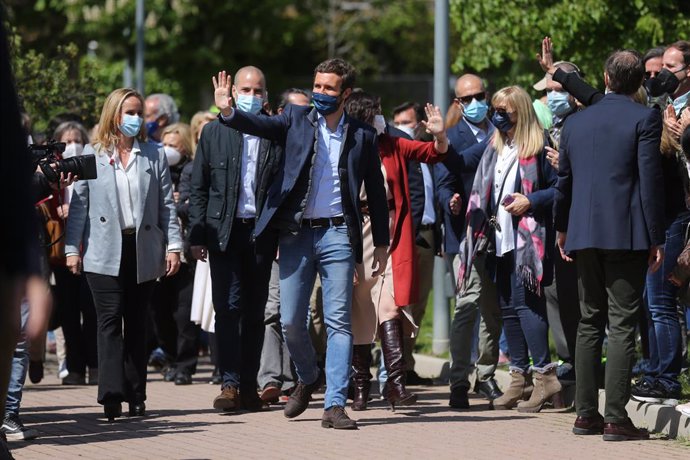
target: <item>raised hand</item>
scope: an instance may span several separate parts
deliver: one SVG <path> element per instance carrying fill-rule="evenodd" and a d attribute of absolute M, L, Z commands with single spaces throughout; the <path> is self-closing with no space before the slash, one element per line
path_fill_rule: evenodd
<path fill-rule="evenodd" d="M 536 56 L 539 63 L 543 70 L 548 73 L 552 75 L 555 71 L 553 56 L 553 52 L 552 41 L 550 37 L 545 37 L 542 41 L 542 51 L 540 55 L 539 52 Z"/>
<path fill-rule="evenodd" d="M 677 139 L 680 139 L 683 131 L 681 123 L 679 122 L 675 112 L 675 109 L 672 104 L 669 104 L 666 109 L 664 113 L 664 124 L 671 134 L 671 135 Z"/>
<path fill-rule="evenodd" d="M 424 108 L 426 114 L 427 120 L 421 122 L 425 128 L 427 133 L 437 136 L 440 134 L 445 132 L 444 120 L 439 107 L 431 105 L 428 102 Z"/>
<path fill-rule="evenodd" d="M 214 87 L 214 94 L 215 104 L 224 116 L 230 116 L 232 112 L 232 99 L 230 90 L 231 86 L 231 76 L 227 75 L 226 71 L 222 71 L 218 73 L 217 79 L 214 75 L 212 79 Z"/>

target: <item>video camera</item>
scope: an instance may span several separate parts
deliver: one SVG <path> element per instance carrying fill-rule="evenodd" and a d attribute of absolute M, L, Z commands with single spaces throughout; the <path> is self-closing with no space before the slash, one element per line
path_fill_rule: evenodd
<path fill-rule="evenodd" d="M 48 180 L 54 183 L 59 181 L 61 173 L 67 174 L 71 172 L 73 176 L 77 176 L 81 180 L 97 179 L 96 163 L 94 154 L 76 156 L 71 158 L 59 159 L 58 154 L 64 152 L 66 144 L 60 142 L 50 141 L 44 145 L 39 145 L 33 144 L 29 146 L 30 157 L 34 168 L 39 167 Z"/>

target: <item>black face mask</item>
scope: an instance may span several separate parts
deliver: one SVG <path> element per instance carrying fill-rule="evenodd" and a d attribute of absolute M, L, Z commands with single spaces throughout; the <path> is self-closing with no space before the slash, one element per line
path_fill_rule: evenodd
<path fill-rule="evenodd" d="M 644 82 L 644 86 L 651 97 L 657 97 L 666 94 L 673 94 L 680 84 L 680 80 L 676 77 L 674 73 L 665 68 L 659 72 L 657 76 L 649 79 Z"/>

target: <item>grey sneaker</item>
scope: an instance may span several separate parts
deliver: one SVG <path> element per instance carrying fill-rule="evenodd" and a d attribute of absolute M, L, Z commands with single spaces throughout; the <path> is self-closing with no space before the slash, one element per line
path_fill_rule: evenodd
<path fill-rule="evenodd" d="M 28 428 L 25 427 L 17 414 L 7 413 L 3 421 L 2 430 L 8 439 L 15 440 L 31 440 L 37 438 L 39 434 L 36 429 Z"/>

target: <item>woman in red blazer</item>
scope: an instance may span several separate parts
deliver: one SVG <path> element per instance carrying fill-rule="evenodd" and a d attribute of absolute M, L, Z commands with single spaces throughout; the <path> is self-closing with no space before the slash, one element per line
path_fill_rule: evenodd
<path fill-rule="evenodd" d="M 346 104 L 346 110 L 349 116 L 374 126 L 379 131 L 378 143 L 382 172 L 384 176 L 389 207 L 390 248 L 391 262 L 387 266 L 385 273 L 377 277 L 372 277 L 373 245 L 369 215 L 363 189 L 360 197 L 364 219 L 363 230 L 364 251 L 362 264 L 357 264 L 352 311 L 352 328 L 354 339 L 352 366 L 354 371 L 353 379 L 355 391 L 351 410 L 366 410 L 370 387 L 371 344 L 380 337 L 388 378 L 383 394 L 393 408 L 397 405 L 412 405 L 418 397 L 405 389 L 405 370 L 403 358 L 403 335 L 415 335 L 417 327 L 405 307 L 417 302 L 418 290 L 416 268 L 415 234 L 410 206 L 407 164 L 408 160 L 429 163 L 442 162 L 449 147 L 440 110 L 429 104 L 425 108 L 428 120 L 424 123 L 427 131 L 435 137 L 435 142 L 420 142 L 392 136 L 387 133 L 378 98 L 363 92 L 356 92 L 351 95 Z"/>

